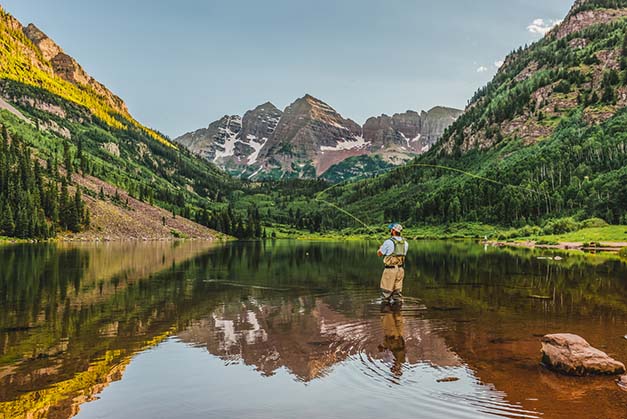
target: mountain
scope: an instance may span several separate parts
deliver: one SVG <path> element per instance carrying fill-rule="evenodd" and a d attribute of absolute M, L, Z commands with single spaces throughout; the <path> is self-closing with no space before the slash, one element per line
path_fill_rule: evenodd
<path fill-rule="evenodd" d="M 225 232 L 256 233 L 259 229 L 248 228 L 246 203 L 228 211 L 230 191 L 246 189 L 245 185 L 229 177 L 216 167 L 173 143 L 163 135 L 143 125 L 132 117 L 124 101 L 86 72 L 81 65 L 33 23 L 26 26 L 0 8 L 0 140 L 0 236 L 28 238 L 47 238 L 60 234 L 80 238 L 106 238 L 113 239 L 138 238 L 151 239 L 173 237 L 217 237 L 217 233 L 206 226 L 219 227 Z"/>
<path fill-rule="evenodd" d="M 611 223 L 627 222 L 627 60 L 627 0 L 581 0 L 576 2 L 563 21 L 538 42 L 512 52 L 491 82 L 477 91 L 462 115 L 448 128 L 436 144 L 412 163 L 375 178 L 335 188 L 330 201 L 372 225 L 399 219 L 411 224 L 424 224 L 474 221 L 509 226 L 540 225 L 546 234 L 568 230 L 572 225 L 589 217 L 599 217 Z M 389 142 L 400 141 L 387 129 L 380 129 L 378 136 Z M 327 217 L 339 217 L 330 208 Z M 408 131 L 410 138 L 416 131 Z"/>
<path fill-rule="evenodd" d="M 273 104 L 267 102 L 245 113 L 243 117 L 236 115 L 228 116 L 226 115 L 219 120 L 212 123 L 206 128 L 185 134 L 174 141 L 186 147 L 194 153 L 230 171 L 237 172 L 256 163 L 261 150 L 275 130 L 282 114 Z"/>
<path fill-rule="evenodd" d="M 242 116 L 226 116 L 212 123 L 206 128 L 185 134 L 174 141 L 223 168 L 232 174 L 252 178 L 313 178 L 321 176 L 328 180 L 341 181 L 400 164 L 429 149 L 462 111 L 441 107 L 420 113 L 410 111 L 390 117 L 386 115 L 369 119 L 363 127 L 350 119 L 346 119 L 326 103 L 310 95 L 306 95 L 291 104 L 282 112 L 270 103 L 263 104 Z"/>
<path fill-rule="evenodd" d="M 273 135 L 264 149 L 260 152 L 260 157 L 263 162 L 263 168 L 266 172 L 291 173 L 297 173 L 301 177 L 314 177 L 323 173 L 334 163 L 340 161 L 349 156 L 364 153 L 367 145 L 361 134 L 361 127 L 352 120 L 344 118 L 327 104 L 307 94 L 294 102 L 286 108 Z"/>

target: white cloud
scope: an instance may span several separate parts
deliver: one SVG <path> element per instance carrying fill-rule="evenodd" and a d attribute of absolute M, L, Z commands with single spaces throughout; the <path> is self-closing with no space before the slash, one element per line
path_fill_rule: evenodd
<path fill-rule="evenodd" d="M 544 35 L 563 21 L 559 20 L 545 20 L 541 18 L 536 18 L 531 24 L 527 26 L 528 32 L 535 34 Z"/>
<path fill-rule="evenodd" d="M 488 71 L 488 68 L 484 66 L 481 66 L 477 68 L 476 72 L 479 73 L 483 73 Z"/>
<path fill-rule="evenodd" d="M 503 66 L 504 62 L 503 60 L 498 60 L 494 62 L 494 65 L 497 69 Z"/>

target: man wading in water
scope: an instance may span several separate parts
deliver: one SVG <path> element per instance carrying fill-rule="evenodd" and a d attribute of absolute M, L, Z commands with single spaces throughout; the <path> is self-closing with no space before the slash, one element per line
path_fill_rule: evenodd
<path fill-rule="evenodd" d="M 402 290 L 404 275 L 404 267 L 405 259 L 408 249 L 408 243 L 405 239 L 401 237 L 402 227 L 400 224 L 392 224 L 388 226 L 391 232 L 391 237 L 384 242 L 378 251 L 378 256 L 383 258 L 385 266 L 382 276 L 380 286 L 382 293 L 383 303 L 402 304 Z"/>

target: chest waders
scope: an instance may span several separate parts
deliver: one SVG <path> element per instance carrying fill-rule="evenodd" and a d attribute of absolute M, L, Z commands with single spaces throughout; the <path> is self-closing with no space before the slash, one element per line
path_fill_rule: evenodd
<path fill-rule="evenodd" d="M 404 275 L 404 266 L 406 254 L 406 240 L 402 238 L 399 240 L 391 239 L 394 245 L 394 250 L 391 255 L 385 256 L 384 259 L 385 268 L 382 275 L 380 287 L 382 294 L 383 302 L 402 303 L 402 290 Z"/>
<path fill-rule="evenodd" d="M 391 268 L 404 267 L 405 260 L 406 254 L 406 240 L 402 238 L 400 240 L 390 239 L 394 245 L 394 250 L 392 254 L 388 256 L 384 257 L 384 263 L 387 268 Z"/>

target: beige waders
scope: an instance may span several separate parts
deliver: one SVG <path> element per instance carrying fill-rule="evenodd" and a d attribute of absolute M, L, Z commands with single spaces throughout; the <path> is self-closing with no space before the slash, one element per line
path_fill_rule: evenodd
<path fill-rule="evenodd" d="M 394 240 L 395 249 L 392 255 L 386 256 L 384 259 L 385 268 L 382 275 L 380 286 L 384 301 L 388 301 L 391 300 L 401 302 L 402 300 L 402 294 L 403 282 L 405 273 L 404 269 L 405 257 L 405 239 L 400 240 Z"/>

